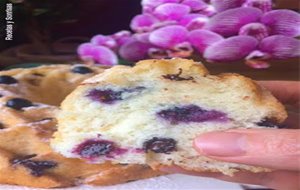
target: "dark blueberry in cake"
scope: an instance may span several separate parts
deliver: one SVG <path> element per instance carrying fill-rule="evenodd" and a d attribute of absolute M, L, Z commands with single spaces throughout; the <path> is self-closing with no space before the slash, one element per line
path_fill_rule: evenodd
<path fill-rule="evenodd" d="M 38 161 L 28 160 L 24 162 L 23 161 L 22 165 L 27 168 L 30 169 L 31 172 L 30 173 L 35 176 L 42 176 L 44 174 L 45 170 L 53 168 L 57 166 L 57 163 L 53 161 Z"/>
<path fill-rule="evenodd" d="M 85 74 L 89 73 L 93 73 L 93 70 L 87 67 L 83 66 L 77 66 L 73 67 L 71 71 L 74 73 Z"/>
<path fill-rule="evenodd" d="M 226 119 L 226 114 L 215 110 L 207 110 L 203 109 L 198 106 L 194 105 L 187 105 L 185 106 L 176 106 L 172 108 L 163 110 L 157 113 L 158 116 L 168 121 L 172 124 L 176 124 L 184 122 L 184 123 L 195 122 L 216 121 L 225 121 Z"/>
<path fill-rule="evenodd" d="M 92 99 L 92 100 L 97 101 L 108 104 L 111 104 L 115 102 L 115 101 L 122 100 L 122 91 L 114 91 L 110 89 L 103 90 L 97 89 L 93 89 L 95 90 L 90 91 L 87 96 Z"/>
<path fill-rule="evenodd" d="M 4 126 L 1 122 L 0 124 L 0 130 L 5 128 L 4 127 Z"/>
<path fill-rule="evenodd" d="M 265 118 L 260 121 L 261 122 L 256 123 L 258 126 L 270 128 L 285 128 L 287 127 L 282 124 L 279 124 L 274 121 L 273 120 L 268 118 Z"/>
<path fill-rule="evenodd" d="M 163 153 L 168 154 L 173 151 L 176 151 L 176 141 L 174 139 L 170 138 L 163 138 L 153 137 L 152 139 L 148 140 L 147 141 L 143 143 L 143 149 L 145 152 L 152 151 L 156 153 Z"/>
<path fill-rule="evenodd" d="M 109 154 L 110 153 L 115 150 L 115 148 L 114 143 L 109 141 L 103 140 L 88 140 L 82 143 L 77 147 L 76 146 L 75 150 L 72 152 L 78 154 L 84 158 L 91 159 L 96 158 L 100 156 Z"/>
<path fill-rule="evenodd" d="M 107 104 L 111 104 L 117 101 L 122 100 L 125 98 L 129 98 L 129 97 L 134 95 L 136 93 L 134 92 L 139 92 L 146 88 L 144 87 L 134 87 L 136 88 L 124 89 L 120 90 L 104 89 L 95 89 L 90 91 L 87 95 L 87 97 L 91 98 L 94 102 L 95 101 L 101 102 Z M 127 96 L 125 97 L 122 96 L 126 93 L 127 93 Z"/>
<path fill-rule="evenodd" d="M 29 155 L 21 158 L 17 158 L 13 160 L 12 159 L 12 164 L 17 165 L 21 165 L 29 169 L 31 174 L 38 177 L 43 175 L 45 171 L 45 170 L 53 168 L 57 166 L 57 163 L 53 161 L 45 161 L 31 160 L 32 156 L 33 157 L 37 155 Z"/>
<path fill-rule="evenodd" d="M 2 93 L 1 95 L 0 93 L 0 98 L 3 97 Z"/>
<path fill-rule="evenodd" d="M 20 164 L 26 161 L 27 160 L 28 160 L 38 155 L 34 154 L 30 154 L 32 155 L 20 156 L 18 157 L 13 159 L 12 161 L 11 159 L 11 163 L 14 165 Z"/>
<path fill-rule="evenodd" d="M 22 108 L 29 107 L 33 106 L 32 102 L 26 99 L 20 98 L 14 98 L 12 99 L 11 99 L 6 102 L 6 106 L 12 108 L 16 110 L 21 110 Z"/>
<path fill-rule="evenodd" d="M 2 75 L 1 77 L 0 75 L 0 84 L 14 84 L 18 82 L 16 79 L 10 76 L 6 75 Z"/>
<path fill-rule="evenodd" d="M 171 80 L 179 81 L 188 80 L 193 80 L 193 77 L 189 77 L 185 78 L 180 76 L 182 73 L 182 69 L 180 68 L 178 73 L 176 74 L 171 74 L 163 75 L 163 78 Z"/>

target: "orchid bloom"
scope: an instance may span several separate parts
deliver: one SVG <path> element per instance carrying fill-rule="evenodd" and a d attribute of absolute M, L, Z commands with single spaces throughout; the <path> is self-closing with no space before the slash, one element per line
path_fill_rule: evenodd
<path fill-rule="evenodd" d="M 300 14 L 290 10 L 272 10 L 273 4 L 273 0 L 158 0 L 142 0 L 142 13 L 133 17 L 130 23 L 130 27 L 133 32 L 127 31 L 121 31 L 111 35 L 96 35 L 92 37 L 91 41 L 83 44 L 78 47 L 78 55 L 83 60 L 93 61 L 98 64 L 113 65 L 118 63 L 117 55 L 121 58 L 130 61 L 137 61 L 143 59 L 152 58 L 190 57 L 193 54 L 197 53 L 201 55 L 209 62 L 232 62 L 244 59 L 247 65 L 254 68 L 265 68 L 269 67 L 268 59 L 285 59 L 300 56 L 299 40 L 295 38 L 300 37 Z"/>

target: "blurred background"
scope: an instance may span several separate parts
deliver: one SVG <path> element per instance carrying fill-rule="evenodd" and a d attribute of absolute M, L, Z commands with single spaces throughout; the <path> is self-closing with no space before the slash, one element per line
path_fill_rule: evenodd
<path fill-rule="evenodd" d="M 77 61 L 76 49 L 80 43 L 86 42 L 93 36 L 97 34 L 111 34 L 121 30 L 129 30 L 129 25 L 130 21 L 133 17 L 141 12 L 140 0 L 42 0 L 0 0 L 0 36 L 1 40 L 0 47 L 0 68 L 22 63 L 57 63 Z M 213 73 L 224 72 L 237 72 L 260 79 L 272 79 L 299 80 L 299 59 L 290 59 L 292 60 L 274 61 L 270 69 L 262 70 L 255 70 L 246 66 L 242 63 L 228 64 L 220 64 L 216 63 L 212 64 L 205 63 Z M 7 3 L 13 3 L 13 23 L 13 41 L 5 41 L 5 9 Z M 285 8 L 299 11 L 299 0 L 275 0 L 276 8 Z"/>

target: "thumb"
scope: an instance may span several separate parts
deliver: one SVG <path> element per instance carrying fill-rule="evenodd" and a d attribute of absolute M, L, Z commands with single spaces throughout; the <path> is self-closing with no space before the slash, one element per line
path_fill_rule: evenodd
<path fill-rule="evenodd" d="M 200 154 L 219 160 L 230 162 L 246 164 L 267 167 L 275 169 L 294 170 L 300 171 L 300 130 L 296 129 L 234 129 L 229 131 L 219 132 L 212 132 L 203 134 L 197 137 L 194 141 L 194 147 Z"/>

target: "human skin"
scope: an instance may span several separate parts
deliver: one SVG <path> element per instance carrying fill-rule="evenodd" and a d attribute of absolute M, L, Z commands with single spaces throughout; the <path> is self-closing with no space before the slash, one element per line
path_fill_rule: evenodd
<path fill-rule="evenodd" d="M 243 171 L 237 172 L 233 177 L 224 175 L 220 173 L 206 172 L 197 172 L 187 171 L 177 167 L 167 167 L 161 168 L 162 171 L 170 173 L 180 173 L 205 177 L 210 177 L 226 181 L 259 185 L 281 190 L 300 190 L 300 138 L 299 119 L 300 97 L 300 82 L 296 81 L 292 82 L 288 81 L 260 81 L 259 84 L 270 90 L 275 97 L 284 104 L 287 105 L 289 116 L 285 123 L 293 129 L 272 129 L 268 128 L 262 129 L 232 129 L 227 131 L 206 133 L 199 136 L 194 140 L 194 148 L 202 155 L 218 160 L 228 162 L 260 166 L 272 169 L 272 172 L 255 173 Z"/>

